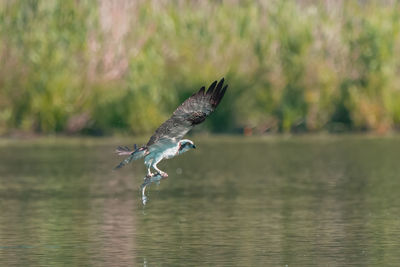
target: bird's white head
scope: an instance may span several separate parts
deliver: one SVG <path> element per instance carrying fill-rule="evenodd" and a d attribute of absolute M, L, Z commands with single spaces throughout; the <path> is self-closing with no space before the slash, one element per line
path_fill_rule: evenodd
<path fill-rule="evenodd" d="M 193 142 L 193 141 L 186 139 L 182 139 L 184 140 L 179 141 L 179 148 L 178 153 L 181 154 L 189 150 L 194 148 L 195 149 L 196 147 Z"/>

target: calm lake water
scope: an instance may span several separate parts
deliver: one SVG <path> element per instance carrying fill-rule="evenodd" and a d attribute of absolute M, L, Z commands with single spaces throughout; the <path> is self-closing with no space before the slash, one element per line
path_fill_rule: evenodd
<path fill-rule="evenodd" d="M 152 184 L 147 190 L 149 202 L 143 207 L 139 188 L 145 174 L 144 161 L 136 162 L 118 171 L 111 170 L 121 159 L 113 153 L 116 145 L 131 144 L 138 140 L 92 139 L 61 139 L 26 141 L 0 141 L 0 266 L 400 266 L 400 137 L 376 138 L 355 136 L 313 137 L 308 136 L 292 138 L 242 138 L 236 137 L 194 138 L 197 149 L 158 165 L 170 175 L 158 185 Z"/>

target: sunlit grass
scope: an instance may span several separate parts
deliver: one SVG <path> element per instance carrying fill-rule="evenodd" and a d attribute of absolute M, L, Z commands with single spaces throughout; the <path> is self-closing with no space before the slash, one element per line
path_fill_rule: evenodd
<path fill-rule="evenodd" d="M 225 76 L 231 87 L 218 110 L 201 130 L 206 129 L 221 132 L 232 132 L 247 126 L 257 133 L 270 132 L 283 132 L 367 130 L 383 134 L 400 126 L 399 45 L 400 16 L 397 11 L 397 5 L 379 1 L 365 1 L 362 5 L 350 0 L 340 4 L 333 0 L 315 6 L 304 1 L 246 1 L 238 3 L 231 1 L 178 1 L 85 1 L 81 2 L 59 1 L 28 1 L 18 0 L 0 2 L 0 134 L 16 131 L 47 133 L 65 132 L 101 135 L 119 132 L 139 134 L 149 133 L 168 117 L 177 105 L 201 86 Z"/>

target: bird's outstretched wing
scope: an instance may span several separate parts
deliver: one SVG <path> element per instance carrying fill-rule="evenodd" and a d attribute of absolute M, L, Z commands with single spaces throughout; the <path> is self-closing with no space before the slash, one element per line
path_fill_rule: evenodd
<path fill-rule="evenodd" d="M 206 92 L 204 87 L 187 99 L 174 111 L 173 115 L 158 128 L 148 142 L 146 146 L 148 147 L 171 143 L 175 143 L 182 139 L 184 135 L 192 129 L 196 125 L 202 122 L 213 112 L 220 102 L 224 95 L 228 86 L 224 84 L 224 79 L 222 78 L 219 82 L 215 81 L 211 84 Z"/>

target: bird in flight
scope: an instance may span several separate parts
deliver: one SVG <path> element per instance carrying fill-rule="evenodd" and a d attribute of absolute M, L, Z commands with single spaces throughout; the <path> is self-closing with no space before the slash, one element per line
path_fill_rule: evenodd
<path fill-rule="evenodd" d="M 135 143 L 133 151 L 126 147 L 118 147 L 116 151 L 118 155 L 127 155 L 129 156 L 113 169 L 118 169 L 131 162 L 144 157 L 144 163 L 147 168 L 147 178 L 156 175 L 151 172 L 152 167 L 161 177 L 168 177 L 167 173 L 160 170 L 157 165 L 162 159 L 169 159 L 181 154 L 191 149 L 196 147 L 192 141 L 187 139 L 182 139 L 194 126 L 203 122 L 216 108 L 219 104 L 225 93 L 228 85 L 224 85 L 224 77 L 218 83 L 215 80 L 206 91 L 204 86 L 197 92 L 183 102 L 174 112 L 172 116 L 159 127 L 151 137 L 147 144 L 138 148 Z"/>

